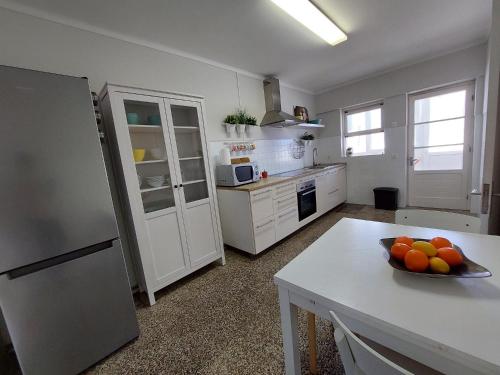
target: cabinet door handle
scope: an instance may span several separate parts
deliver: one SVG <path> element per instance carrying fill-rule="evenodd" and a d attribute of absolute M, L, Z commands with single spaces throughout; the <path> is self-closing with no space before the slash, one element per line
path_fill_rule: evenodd
<path fill-rule="evenodd" d="M 338 187 L 337 189 L 334 190 L 328 193 L 328 195 L 334 194 L 335 193 L 339 191 Z"/>
<path fill-rule="evenodd" d="M 289 216 L 289 215 L 297 212 L 297 210 L 295 207 L 294 209 L 280 215 L 277 217 L 280 219 L 284 217 Z"/>
<path fill-rule="evenodd" d="M 291 200 L 289 201 L 295 201 L 296 199 L 296 197 L 291 197 L 293 198 L 288 198 L 280 200 L 277 201 L 278 204 L 282 204 L 281 203 Z"/>
<path fill-rule="evenodd" d="M 270 220 L 265 223 L 255 227 L 257 228 L 255 229 L 259 229 L 266 226 L 274 221 L 272 218 L 271 220 Z"/>
<path fill-rule="evenodd" d="M 178 185 L 174 185 L 175 190 L 177 187 L 178 189 Z"/>
<path fill-rule="evenodd" d="M 183 187 L 183 184 L 180 184 L 179 187 Z"/>
<path fill-rule="evenodd" d="M 264 195 L 271 192 L 273 190 L 266 190 L 266 191 L 258 193 L 253 195 L 253 197 L 256 197 Z"/>
<path fill-rule="evenodd" d="M 278 187 L 277 186 L 277 190 L 282 191 L 282 190 L 286 190 L 294 186 L 292 185 L 294 184 L 289 184 L 289 185 Z"/>

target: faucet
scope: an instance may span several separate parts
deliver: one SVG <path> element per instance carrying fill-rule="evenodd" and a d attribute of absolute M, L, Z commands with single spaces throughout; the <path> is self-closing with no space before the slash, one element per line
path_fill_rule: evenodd
<path fill-rule="evenodd" d="M 317 164 L 318 151 L 316 147 L 314 148 L 313 149 L 313 166 L 316 166 Z"/>

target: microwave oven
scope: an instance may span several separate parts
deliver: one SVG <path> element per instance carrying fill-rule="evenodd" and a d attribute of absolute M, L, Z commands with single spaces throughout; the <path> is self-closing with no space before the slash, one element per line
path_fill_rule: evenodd
<path fill-rule="evenodd" d="M 236 186 L 240 185 L 254 182 L 260 180 L 260 173 L 257 164 L 253 162 L 246 163 L 226 165 L 216 165 L 216 181 L 217 185 L 222 186 Z"/>

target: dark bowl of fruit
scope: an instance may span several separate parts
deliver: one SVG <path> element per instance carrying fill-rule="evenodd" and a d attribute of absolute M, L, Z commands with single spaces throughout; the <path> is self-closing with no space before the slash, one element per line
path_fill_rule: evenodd
<path fill-rule="evenodd" d="M 379 241 L 387 252 L 388 258 L 388 263 L 395 269 L 412 274 L 436 278 L 481 278 L 493 276 L 489 270 L 467 258 L 461 248 L 457 245 L 452 243 L 444 237 L 437 237 L 430 239 L 411 238 L 406 236 L 402 236 L 395 238 L 384 238 Z"/>

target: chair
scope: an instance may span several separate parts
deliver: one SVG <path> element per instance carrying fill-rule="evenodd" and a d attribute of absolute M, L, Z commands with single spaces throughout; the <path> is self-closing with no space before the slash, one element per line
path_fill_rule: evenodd
<path fill-rule="evenodd" d="M 364 337 L 354 334 L 338 317 L 334 312 L 330 311 L 330 313 L 335 330 L 334 335 L 337 346 L 346 374 L 347 375 L 359 375 L 363 374 L 376 375 L 398 375 L 405 374 L 428 375 L 443 375 L 443 374 L 423 364 L 379 344 Z"/>
<path fill-rule="evenodd" d="M 334 335 L 335 340 L 344 368 L 346 375 L 357 375 L 361 374 L 380 375 L 399 375 L 403 374 L 408 375 L 412 373 L 384 357 L 369 346 L 349 330 L 332 310 L 330 313 L 335 330 Z"/>
<path fill-rule="evenodd" d="M 396 224 L 408 225 L 441 229 L 473 233 L 480 233 L 480 219 L 476 217 L 462 214 L 441 211 L 414 209 L 401 209 L 396 211 L 395 220 Z"/>

